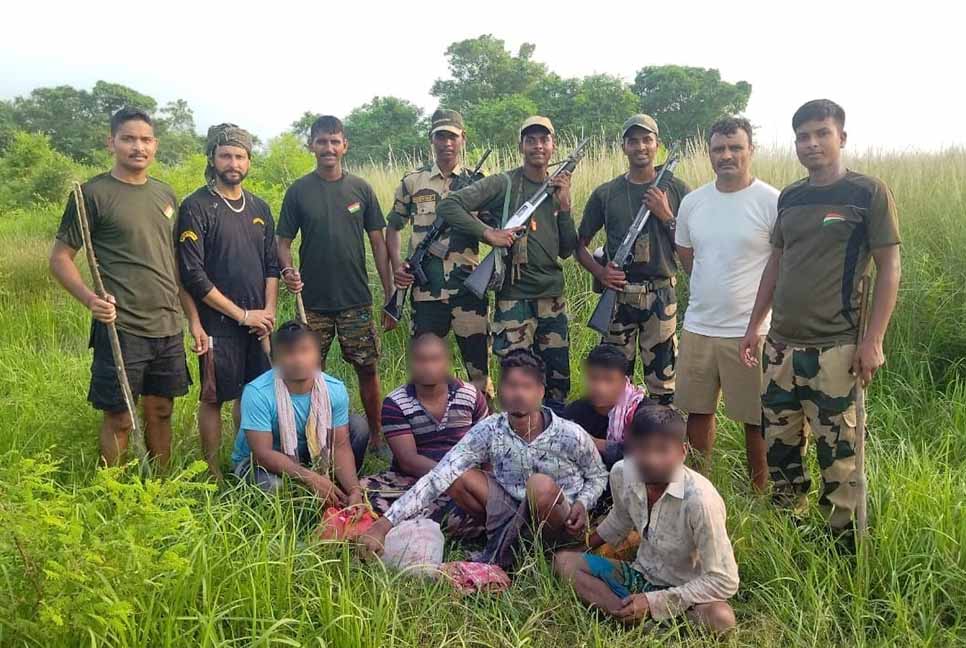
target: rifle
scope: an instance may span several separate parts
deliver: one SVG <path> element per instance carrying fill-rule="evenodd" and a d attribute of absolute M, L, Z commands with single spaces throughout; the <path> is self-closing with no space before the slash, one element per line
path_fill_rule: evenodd
<path fill-rule="evenodd" d="M 652 211 L 642 204 L 636 216 L 613 258 L 610 262 L 619 268 L 625 267 L 631 259 L 633 248 L 639 236 L 643 233 Z M 606 335 L 609 331 L 616 307 L 617 291 L 611 288 L 605 288 L 589 321 L 588 326 L 602 335 Z M 654 183 L 656 187 L 663 189 L 667 186 L 673 177 L 673 172 L 679 161 L 680 151 L 676 144 L 670 152 Z"/>
<path fill-rule="evenodd" d="M 423 264 L 433 244 L 443 236 L 449 226 L 441 217 L 437 217 L 430 229 L 422 239 L 415 247 L 411 255 L 406 259 L 405 264 L 414 277 L 414 285 L 423 286 L 428 283 L 428 279 L 423 268 Z M 396 288 L 383 307 L 383 312 L 396 322 L 401 319 L 404 306 L 410 287 Z M 488 148 L 469 176 L 459 176 L 453 179 L 453 185 L 457 184 L 459 180 L 466 178 L 465 182 L 460 183 L 456 186 L 451 186 L 451 191 L 459 190 L 475 182 L 486 160 L 493 150 Z"/>
<path fill-rule="evenodd" d="M 514 229 L 528 224 L 533 215 L 540 206 L 555 190 L 551 183 L 556 177 L 565 172 L 572 172 L 584 155 L 584 151 L 591 138 L 584 138 L 568 157 L 557 163 L 558 167 L 533 194 L 502 226 L 503 229 Z M 479 299 L 483 299 L 487 290 L 491 288 L 498 289 L 502 283 L 503 275 L 502 271 L 504 260 L 508 252 L 508 248 L 494 248 L 469 276 L 464 282 L 464 286 Z M 516 234 L 517 240 L 525 235 L 525 229 Z"/>

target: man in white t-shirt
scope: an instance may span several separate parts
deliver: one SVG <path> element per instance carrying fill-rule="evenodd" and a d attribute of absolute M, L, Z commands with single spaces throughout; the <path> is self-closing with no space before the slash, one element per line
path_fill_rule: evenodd
<path fill-rule="evenodd" d="M 748 368 L 739 357 L 739 346 L 748 324 L 762 272 L 771 252 L 770 233 L 776 221 L 779 190 L 751 176 L 753 148 L 751 124 L 744 118 L 724 118 L 713 124 L 709 132 L 708 152 L 717 179 L 688 194 L 680 205 L 675 240 L 681 264 L 691 276 L 689 301 L 681 337 L 675 405 L 688 413 L 687 431 L 691 445 L 702 452 L 709 465 L 715 436 L 715 413 L 719 396 L 723 392 L 726 412 L 730 418 L 744 424 L 749 471 L 755 489 L 764 490 L 767 478 L 765 446 L 761 431 L 761 368 Z M 769 324 L 766 318 L 759 332 L 763 337 Z"/>

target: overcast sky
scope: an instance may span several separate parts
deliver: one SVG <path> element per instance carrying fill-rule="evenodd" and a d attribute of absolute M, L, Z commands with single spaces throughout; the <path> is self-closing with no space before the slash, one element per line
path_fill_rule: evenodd
<path fill-rule="evenodd" d="M 342 115 L 376 95 L 396 95 L 431 111 L 437 104 L 428 91 L 434 79 L 449 76 L 443 52 L 449 43 L 491 32 L 515 51 L 523 41 L 536 44 L 535 57 L 564 77 L 608 72 L 629 80 L 644 65 L 677 64 L 718 68 L 726 81 L 748 80 L 754 88 L 746 114 L 759 128 L 759 142 L 791 146 L 790 118 L 795 108 L 806 100 L 827 96 L 845 106 L 851 147 L 895 150 L 930 149 L 966 144 L 966 51 L 961 2 L 926 0 L 914 2 L 713 2 L 699 1 L 631 3 L 608 0 L 533 2 L 374 2 L 220 2 L 186 1 L 109 3 L 96 0 L 72 3 L 31 0 L 8 4 L 3 11 L 5 27 L 0 43 L 0 97 L 11 98 L 39 86 L 63 84 L 89 88 L 99 79 L 122 83 L 156 98 L 160 104 L 183 97 L 194 110 L 200 131 L 220 121 L 235 121 L 266 139 L 283 131 L 305 110 Z"/>

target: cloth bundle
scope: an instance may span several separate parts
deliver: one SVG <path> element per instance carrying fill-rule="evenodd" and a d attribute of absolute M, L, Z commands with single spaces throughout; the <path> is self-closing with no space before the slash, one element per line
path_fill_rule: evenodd
<path fill-rule="evenodd" d="M 435 577 L 442 562 L 444 543 L 444 538 L 439 524 L 429 519 L 421 519 L 407 520 L 392 528 L 386 536 L 383 551 L 382 560 L 387 566 L 419 576 Z"/>
<path fill-rule="evenodd" d="M 440 570 L 451 582 L 459 594 L 467 595 L 479 592 L 499 593 L 508 589 L 510 585 L 510 579 L 504 570 L 497 565 L 474 562 L 457 561 L 443 564 Z"/>
<path fill-rule="evenodd" d="M 359 516 L 357 509 L 348 507 L 342 508 L 329 507 L 324 511 L 323 518 L 316 531 L 321 540 L 353 540 L 364 534 L 379 517 L 371 511 L 366 511 Z"/>

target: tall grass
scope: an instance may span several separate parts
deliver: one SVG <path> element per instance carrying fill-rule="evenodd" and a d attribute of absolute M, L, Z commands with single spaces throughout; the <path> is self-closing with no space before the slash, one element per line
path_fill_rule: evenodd
<path fill-rule="evenodd" d="M 534 552 L 515 575 L 512 589 L 503 596 L 456 599 L 445 585 L 410 580 L 355 560 L 344 546 L 314 543 L 315 503 L 294 489 L 271 499 L 243 487 L 214 492 L 141 485 L 133 471 L 105 476 L 96 470 L 98 416 L 85 403 L 89 366 L 87 314 L 53 283 L 46 270 L 46 256 L 61 208 L 36 207 L 0 218 L 0 603 L 0 645 L 218 646 L 613 646 L 714 645 L 683 625 L 627 630 L 589 614 L 552 576 L 545 559 Z M 904 271 L 899 306 L 885 345 L 889 361 L 871 388 L 869 457 L 871 536 L 856 558 L 839 555 L 824 535 L 822 521 L 814 509 L 797 525 L 751 493 L 744 477 L 742 435 L 724 419 L 711 478 L 724 495 L 743 585 L 735 601 L 740 627 L 729 642 L 741 646 L 949 646 L 966 644 L 966 514 L 966 384 L 963 380 L 966 250 L 966 151 L 951 150 L 933 155 L 865 155 L 849 160 L 853 168 L 883 177 L 896 193 L 902 226 Z M 587 275 L 571 259 L 565 263 L 571 317 L 571 349 L 575 390 L 579 389 L 579 360 L 597 339 L 584 325 L 594 304 Z M 173 474 L 188 469 L 200 455 L 195 426 L 197 386 L 176 404 Z M 623 171 L 620 153 L 602 146 L 590 152 L 573 178 L 578 212 L 593 187 Z M 385 390 L 404 380 L 405 332 L 384 334 L 381 377 Z M 782 152 L 761 152 L 756 162 L 756 175 L 779 187 L 802 174 L 795 160 Z M 406 164 L 359 167 L 386 207 Z M 709 180 L 712 172 L 703 156 L 691 155 L 678 172 L 693 187 Z M 159 170 L 183 195 L 200 183 L 200 167 Z M 284 188 L 255 170 L 251 183 L 277 207 Z M 148 535 L 136 513 L 150 501 L 160 529 Z M 333 350 L 328 369 L 354 386 L 354 375 Z M 500 152 L 487 163 L 488 173 L 516 164 L 512 153 Z M 112 506 L 91 502 L 93 483 L 114 494 Z M 295 157 L 285 173 L 296 176 L 311 167 L 311 160 Z M 283 317 L 293 311 L 288 295 L 282 297 Z M 374 272 L 371 279 L 377 302 L 381 297 Z M 73 606 L 68 601 L 102 601 Z"/>

